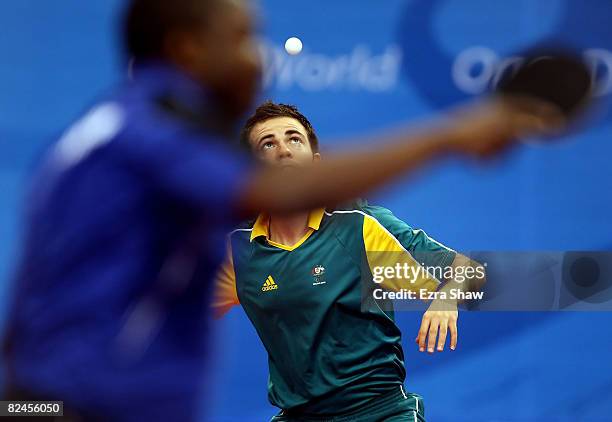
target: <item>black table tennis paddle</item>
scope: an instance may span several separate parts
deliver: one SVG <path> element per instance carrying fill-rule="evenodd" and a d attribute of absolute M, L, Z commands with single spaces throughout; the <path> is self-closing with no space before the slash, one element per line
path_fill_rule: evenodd
<path fill-rule="evenodd" d="M 524 59 L 519 66 L 505 72 L 502 76 L 496 90 L 498 94 L 526 95 L 555 104 L 567 118 L 571 118 L 580 112 L 589 101 L 592 90 L 592 79 L 588 67 L 578 55 L 568 50 L 554 49 L 539 49 L 526 52 L 521 55 Z"/>

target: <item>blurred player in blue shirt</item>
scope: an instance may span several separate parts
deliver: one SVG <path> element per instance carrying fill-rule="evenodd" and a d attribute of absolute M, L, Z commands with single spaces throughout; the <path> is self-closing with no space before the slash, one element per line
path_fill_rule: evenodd
<path fill-rule="evenodd" d="M 256 93 L 260 68 L 249 15 L 242 2 L 229 0 L 133 0 L 125 21 L 126 53 L 135 60 L 133 77 L 99 100 L 53 144 L 34 175 L 27 199 L 24 237 L 5 337 L 9 398 L 59 400 L 87 419 L 98 417 L 104 420 L 195 420 L 206 347 L 206 321 L 211 285 L 191 281 L 211 278 L 224 252 L 224 233 L 246 214 L 260 210 L 289 211 L 348 199 L 428 161 L 457 151 L 478 156 L 500 150 L 518 133 L 542 127 L 533 114 L 501 100 L 465 111 L 461 118 L 429 131 L 390 139 L 387 147 L 327 160 L 309 173 L 253 167 L 228 142 L 241 115 L 249 108 Z"/>
<path fill-rule="evenodd" d="M 96 102 L 49 150 L 34 178 L 27 200 L 26 231 L 7 337 L 10 388 L 39 398 L 63 400 L 84 413 L 112 420 L 193 420 L 205 347 L 205 316 L 210 288 L 202 284 L 189 284 L 175 294 L 168 290 L 189 281 L 192 271 L 213 272 L 218 260 L 225 230 L 234 221 L 238 191 L 250 171 L 247 161 L 234 151 L 227 139 L 238 117 L 250 103 L 256 91 L 259 68 L 248 15 L 242 7 L 223 1 L 210 2 L 180 1 L 184 7 L 169 3 L 136 1 L 126 19 L 126 40 L 129 55 L 135 58 L 133 81 L 125 82 Z M 185 35 L 205 21 L 196 38 Z M 211 57 L 216 57 L 215 66 L 207 65 Z M 206 253 L 195 255 L 202 245 Z"/>

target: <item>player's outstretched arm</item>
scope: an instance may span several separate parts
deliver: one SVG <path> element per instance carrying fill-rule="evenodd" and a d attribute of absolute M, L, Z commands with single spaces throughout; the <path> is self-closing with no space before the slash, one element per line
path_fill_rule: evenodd
<path fill-rule="evenodd" d="M 263 210 L 281 212 L 305 209 L 341 202 L 363 194 L 403 174 L 417 169 L 433 160 L 454 154 L 481 157 L 492 155 L 504 149 L 518 137 L 540 133 L 559 126 L 559 114 L 554 107 L 532 100 L 512 100 L 496 98 L 457 109 L 446 119 L 430 129 L 406 133 L 385 139 L 366 143 L 377 147 L 355 152 L 349 152 L 331 156 L 312 168 L 286 169 L 263 168 L 255 172 L 243 189 L 238 206 L 243 211 L 249 213 Z"/>

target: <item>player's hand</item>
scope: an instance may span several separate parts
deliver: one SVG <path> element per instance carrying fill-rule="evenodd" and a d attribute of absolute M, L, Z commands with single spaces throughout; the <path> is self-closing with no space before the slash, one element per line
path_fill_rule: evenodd
<path fill-rule="evenodd" d="M 436 338 L 437 340 L 437 351 L 443 351 L 448 334 L 450 331 L 450 349 L 455 350 L 457 343 L 457 324 L 458 314 L 456 301 L 436 299 L 431 302 L 427 311 L 424 313 L 419 331 L 415 341 L 418 344 L 420 352 L 424 352 L 426 348 L 429 353 L 433 353 L 436 346 Z"/>
<path fill-rule="evenodd" d="M 478 157 L 485 157 L 497 153 L 516 142 L 520 138 L 530 136 L 548 136 L 558 134 L 566 126 L 566 120 L 559 108 L 550 103 L 527 97 L 496 97 L 456 109 L 451 115 L 453 120 L 449 129 L 454 133 L 450 147 L 455 151 Z"/>

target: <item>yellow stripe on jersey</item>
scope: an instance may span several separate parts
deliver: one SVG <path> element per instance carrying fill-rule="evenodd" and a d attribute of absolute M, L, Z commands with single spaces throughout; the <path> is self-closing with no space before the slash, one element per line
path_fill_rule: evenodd
<path fill-rule="evenodd" d="M 411 268 L 408 278 L 385 277 L 380 286 L 385 289 L 395 291 L 406 289 L 418 292 L 418 290 L 423 288 L 429 291 L 435 291 L 439 285 L 439 281 L 428 273 L 401 244 L 399 240 L 395 237 L 376 219 L 369 215 L 364 215 L 363 228 L 363 237 L 369 266 L 372 273 L 374 273 L 376 267 L 381 268 L 391 267 L 395 269 L 398 263 L 403 269 L 406 265 Z"/>
<path fill-rule="evenodd" d="M 220 317 L 227 313 L 232 306 L 239 305 L 239 301 L 236 289 L 236 279 L 231 248 L 230 244 L 228 242 L 225 260 L 215 276 L 215 290 L 212 302 L 212 307 L 215 317 Z"/>

